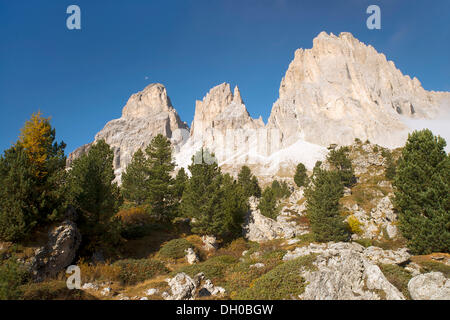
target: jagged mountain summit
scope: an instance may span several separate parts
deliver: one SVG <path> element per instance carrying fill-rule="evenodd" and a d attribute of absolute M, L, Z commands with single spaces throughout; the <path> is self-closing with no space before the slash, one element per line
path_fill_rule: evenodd
<path fill-rule="evenodd" d="M 203 147 L 214 152 L 219 163 L 224 169 L 233 173 L 243 164 L 250 165 L 257 176 L 274 176 L 293 169 L 298 162 L 303 162 L 310 170 L 317 160 L 322 160 L 327 152 L 326 147 L 332 144 L 344 145 L 350 144 L 357 138 L 391 148 L 403 145 L 410 130 L 406 123 L 410 119 L 435 119 L 442 110 L 450 105 L 450 93 L 429 91 L 423 89 L 418 79 L 404 75 L 384 55 L 345 32 L 337 36 L 323 32 L 315 38 L 311 49 L 298 49 L 280 85 L 278 100 L 274 104 L 267 125 L 260 119 L 253 119 L 247 111 L 238 87 L 232 92 L 229 84 L 223 83 L 211 89 L 202 101 L 196 101 L 194 118 L 190 132 L 187 124 L 181 121 L 168 96 L 165 87 L 160 84 L 151 84 L 142 91 L 131 96 L 123 110 L 121 118 L 109 122 L 96 136 L 94 140 L 105 139 L 115 150 L 115 168 L 118 179 L 136 150 L 147 146 L 153 136 L 160 133 L 171 139 L 175 149 L 175 159 L 179 167 L 187 167 L 196 151 Z M 69 157 L 68 163 L 88 150 L 91 144 L 87 144 L 74 151 Z"/>
<path fill-rule="evenodd" d="M 297 139 L 301 139 L 324 146 L 334 143 L 339 144 L 351 144 L 355 138 L 366 139 L 386 147 L 397 147 L 403 144 L 407 136 L 408 128 L 404 123 L 404 118 L 434 118 L 438 114 L 440 106 L 445 103 L 449 105 L 450 93 L 425 91 L 417 78 L 412 79 L 396 68 L 393 62 L 386 59 L 385 55 L 377 52 L 372 46 L 364 44 L 345 31 L 338 36 L 321 32 L 313 41 L 312 49 L 298 49 L 280 85 L 279 98 L 274 104 L 267 126 L 280 129 L 283 134 L 282 145 L 289 145 Z"/>
<path fill-rule="evenodd" d="M 109 121 L 102 130 L 96 134 L 94 142 L 103 139 L 114 149 L 114 165 L 115 173 L 119 181 L 122 173 L 126 166 L 131 162 L 132 156 L 138 149 L 146 147 L 154 136 L 160 133 L 169 138 L 177 149 L 189 135 L 189 128 L 187 124 L 181 121 L 177 112 L 173 107 L 167 93 L 166 88 L 161 84 L 155 83 L 149 85 L 141 91 L 132 95 L 126 104 L 123 109 L 121 118 Z M 76 158 L 88 151 L 92 142 L 77 149 L 68 156 L 68 166 Z"/>

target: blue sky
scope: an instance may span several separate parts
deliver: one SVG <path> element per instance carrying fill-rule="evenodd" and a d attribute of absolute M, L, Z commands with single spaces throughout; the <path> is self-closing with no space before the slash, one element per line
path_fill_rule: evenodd
<path fill-rule="evenodd" d="M 292 0 L 186 0 L 182 1 L 130 0 L 126 1 L 74 0 L 0 0 L 0 104 L 2 111 L 0 122 L 0 149 L 4 150 L 17 140 L 20 128 L 31 113 L 39 109 L 52 118 L 58 140 L 64 140 L 68 145 L 66 152 L 92 140 L 94 136 L 109 120 L 120 117 L 121 111 L 129 96 L 153 82 L 159 82 L 165 85 L 174 106 L 184 121 L 191 122 L 193 118 L 195 101 L 203 98 L 210 88 L 223 82 L 238 85 L 249 112 L 254 117 L 261 115 L 265 122 L 278 95 L 279 84 L 297 48 L 310 48 L 314 37 L 323 30 L 337 34 L 346 31 L 385 54 L 403 73 L 418 77 L 425 89 L 450 91 L 450 1 L 398 0 L 379 1 L 375 0 L 308 1 Z M 382 30 L 367 30 L 365 10 L 371 3 L 381 6 Z M 67 30 L 66 25 L 66 8 L 72 4 L 79 5 L 82 13 L 82 30 Z"/>

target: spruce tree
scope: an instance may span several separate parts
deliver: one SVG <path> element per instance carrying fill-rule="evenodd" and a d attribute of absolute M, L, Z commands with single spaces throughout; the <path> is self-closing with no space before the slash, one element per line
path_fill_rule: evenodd
<path fill-rule="evenodd" d="M 351 161 L 348 156 L 349 151 L 349 147 L 341 147 L 338 149 L 332 149 L 326 158 L 332 167 L 334 169 L 338 171 L 340 176 L 341 176 L 341 180 L 346 187 L 350 187 L 356 183 L 356 179 L 354 175 L 354 171 L 353 170 Z"/>
<path fill-rule="evenodd" d="M 149 178 L 150 172 L 147 160 L 144 154 L 140 148 L 133 156 L 131 163 L 127 167 L 125 171 L 122 176 L 122 193 L 125 201 L 129 202 L 137 206 L 144 204 L 147 199 L 150 192 L 149 187 Z"/>
<path fill-rule="evenodd" d="M 215 161 L 209 161 L 215 156 L 207 150 L 201 149 L 192 158 L 192 163 L 188 168 L 191 173 L 191 176 L 187 183 L 182 197 L 181 208 L 183 215 L 193 219 L 192 228 L 192 232 L 204 235 L 213 235 L 217 236 L 225 232 L 226 228 L 221 217 L 221 190 L 222 176 L 220 169 Z"/>
<path fill-rule="evenodd" d="M 432 252 L 450 252 L 450 246 L 450 164 L 450 160 L 444 149 L 446 145 L 445 140 L 439 136 L 434 136 L 430 130 L 416 131 L 410 134 L 399 159 L 396 174 L 394 180 L 395 192 L 394 205 L 399 214 L 399 227 L 403 235 L 408 241 L 408 246 L 414 254 L 428 254 Z"/>
<path fill-rule="evenodd" d="M 189 178 L 184 168 L 182 167 L 181 167 L 178 172 L 175 179 L 174 186 L 175 192 L 175 196 L 178 202 L 180 201 Z"/>
<path fill-rule="evenodd" d="M 304 164 L 303 163 L 299 163 L 296 168 L 296 171 L 294 177 L 294 181 L 298 187 L 306 186 L 308 183 L 308 177 L 306 168 Z"/>
<path fill-rule="evenodd" d="M 164 220 L 170 220 L 175 213 L 175 207 L 176 203 L 174 199 L 174 179 L 170 176 L 175 166 L 173 162 L 171 144 L 169 139 L 158 133 L 153 139 L 145 151 L 147 155 L 149 167 L 148 192 L 147 202 L 153 215 Z"/>
<path fill-rule="evenodd" d="M 108 144 L 103 140 L 98 140 L 91 148 L 88 153 L 73 161 L 72 167 L 69 173 L 69 191 L 71 202 L 80 214 L 79 223 L 80 230 L 83 236 L 85 244 L 89 245 L 89 249 L 115 240 L 114 225 L 112 218 L 118 210 L 122 200 L 117 183 L 112 181 L 115 179 L 113 164 L 114 153 Z"/>
<path fill-rule="evenodd" d="M 228 173 L 223 176 L 220 193 L 222 197 L 221 202 L 220 217 L 225 228 L 222 231 L 220 235 L 223 239 L 226 237 L 231 239 L 242 234 L 242 225 L 245 215 L 249 210 L 247 193 L 243 189 Z"/>
<path fill-rule="evenodd" d="M 245 166 L 242 166 L 240 171 L 238 174 L 238 183 L 243 190 L 245 195 L 245 196 L 249 197 L 251 196 L 260 197 L 261 195 L 261 191 L 257 178 L 252 173 L 249 167 L 244 165 Z"/>
<path fill-rule="evenodd" d="M 278 200 L 277 196 L 272 187 L 271 188 L 270 186 L 265 188 L 262 194 L 262 196 L 259 203 L 258 208 L 263 215 L 272 219 L 276 219 L 279 214 L 280 209 L 277 204 L 277 200 Z"/>
<path fill-rule="evenodd" d="M 347 226 L 344 222 L 344 218 L 340 213 L 339 199 L 343 196 L 343 186 L 340 173 L 336 171 L 326 171 L 316 167 L 316 172 L 313 177 L 312 182 L 305 191 L 305 195 L 307 202 L 307 213 L 315 240 L 320 242 L 337 241 L 348 241 L 350 234 Z"/>

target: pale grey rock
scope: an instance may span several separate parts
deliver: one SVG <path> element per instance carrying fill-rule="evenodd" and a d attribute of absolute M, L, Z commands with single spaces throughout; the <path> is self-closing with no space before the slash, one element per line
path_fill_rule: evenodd
<path fill-rule="evenodd" d="M 175 277 L 166 280 L 171 290 L 171 294 L 164 295 L 163 298 L 166 300 L 193 300 L 195 295 L 195 291 L 197 287 L 197 285 L 191 277 L 184 273 L 178 273 Z"/>
<path fill-rule="evenodd" d="M 292 214 L 287 212 L 281 214 L 274 220 L 263 215 L 257 207 L 258 205 L 258 200 L 252 196 L 249 200 L 250 209 L 246 217 L 243 229 L 244 237 L 251 241 L 262 242 L 275 239 L 283 239 L 281 238 L 289 239 L 309 232 L 307 226 L 298 225 L 296 222 L 291 220 Z"/>
<path fill-rule="evenodd" d="M 413 262 L 409 262 L 405 267 L 404 269 L 412 274 L 413 278 L 414 277 L 421 274 L 421 268 L 418 264 Z"/>
<path fill-rule="evenodd" d="M 418 275 L 414 277 L 409 281 L 408 285 L 408 289 L 412 299 L 415 300 L 450 300 L 450 280 L 444 276 L 441 272 L 432 272 L 424 274 Z"/>
<path fill-rule="evenodd" d="M 151 296 L 157 294 L 159 290 L 155 288 L 151 288 L 149 289 L 144 293 L 148 296 Z"/>
<path fill-rule="evenodd" d="M 215 286 L 214 285 L 211 280 L 207 279 L 204 284 L 202 289 L 206 289 L 212 296 L 222 296 L 224 295 L 226 291 L 223 287 Z"/>
<path fill-rule="evenodd" d="M 191 248 L 189 248 L 185 250 L 186 255 L 185 258 L 187 262 L 191 265 L 196 263 L 199 262 L 199 259 L 197 255 L 193 249 Z"/>
<path fill-rule="evenodd" d="M 101 290 L 101 294 L 104 296 L 110 295 L 112 290 L 110 289 L 112 288 L 106 287 Z"/>
<path fill-rule="evenodd" d="M 82 287 L 83 290 L 98 290 L 98 285 L 97 285 L 93 283 L 84 283 Z"/>
<path fill-rule="evenodd" d="M 217 238 L 215 236 L 209 235 L 204 235 L 206 236 L 202 236 L 203 248 L 204 249 L 208 251 L 217 250 L 218 246 Z"/>
<path fill-rule="evenodd" d="M 396 250 L 384 250 L 378 247 L 370 246 L 364 250 L 364 256 L 369 260 L 377 264 L 404 264 L 409 261 L 411 256 L 408 252 L 407 248 L 403 248 Z"/>
<path fill-rule="evenodd" d="M 263 268 L 265 265 L 262 263 L 256 263 L 249 266 L 251 268 Z"/>
<path fill-rule="evenodd" d="M 309 246 L 309 249 L 300 250 L 296 249 L 296 255 L 286 255 L 283 260 L 290 260 L 300 256 L 314 253 L 318 255 L 313 263 L 316 270 L 308 270 L 303 268 L 300 272 L 307 282 L 305 292 L 299 296 L 300 299 L 309 300 L 377 300 L 381 299 L 396 300 L 402 300 L 406 298 L 387 280 L 377 265 L 374 264 L 367 260 L 363 253 L 365 248 L 355 243 L 329 243 L 327 244 Z"/>

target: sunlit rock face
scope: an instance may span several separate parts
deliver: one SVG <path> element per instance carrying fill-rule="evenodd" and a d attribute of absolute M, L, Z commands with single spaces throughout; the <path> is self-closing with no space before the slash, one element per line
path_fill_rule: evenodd
<path fill-rule="evenodd" d="M 349 33 L 342 33 L 338 36 L 322 32 L 315 38 L 311 49 L 298 49 L 281 82 L 278 99 L 273 105 L 267 125 L 260 119 L 254 119 L 249 115 L 238 87 L 232 91 L 229 83 L 222 83 L 209 90 L 201 101 L 196 101 L 194 118 L 190 130 L 186 123 L 181 121 L 168 96 L 163 84 L 151 84 L 142 91 L 132 95 L 123 109 L 121 118 L 110 121 L 95 137 L 94 142 L 103 139 L 113 147 L 115 155 L 114 168 L 119 181 L 122 173 L 130 162 L 134 152 L 146 146 L 156 134 L 161 133 L 173 142 L 175 160 L 178 167 L 187 167 L 191 162 L 193 155 L 202 147 L 213 151 L 222 170 L 235 174 L 243 164 L 248 165 L 257 176 L 270 179 L 275 176 L 292 177 L 296 165 L 301 161 L 310 170 L 317 161 L 325 158 L 329 144 L 346 145 L 352 144 L 355 138 L 391 148 L 403 145 L 411 128 L 411 123 L 424 121 L 435 123 L 444 109 L 450 114 L 450 92 L 425 91 L 418 79 L 404 75 L 382 54 L 377 52 L 372 46 L 363 44 Z M 77 149 L 69 156 L 68 165 L 76 158 L 88 151 L 91 143 Z"/>
<path fill-rule="evenodd" d="M 342 33 L 338 36 L 322 32 L 313 41 L 312 49 L 298 49 L 280 85 L 279 99 L 274 103 L 268 126 L 282 130 L 282 145 L 288 145 L 300 139 L 324 146 L 334 143 L 339 144 L 351 144 L 356 137 L 388 147 L 396 147 L 402 145 L 406 138 L 408 129 L 404 123 L 403 118 L 432 118 L 436 116 L 441 105 L 450 97 L 449 93 L 430 92 L 423 89 L 418 79 L 403 75 L 395 66 L 392 61 L 387 61 L 385 56 L 377 52 L 372 46 L 368 46 L 356 39 L 349 33 Z"/>

